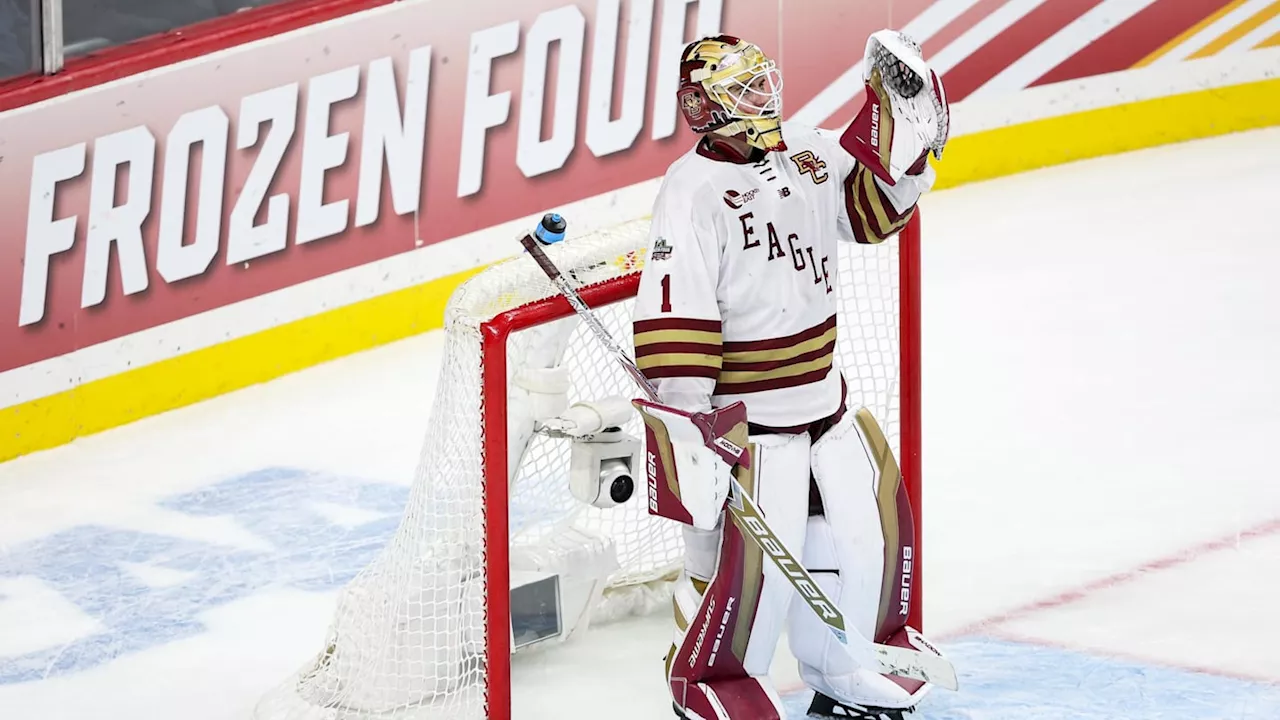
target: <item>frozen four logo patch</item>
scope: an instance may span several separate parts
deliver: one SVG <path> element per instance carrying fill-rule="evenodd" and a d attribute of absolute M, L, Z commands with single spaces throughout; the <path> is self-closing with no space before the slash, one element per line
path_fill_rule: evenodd
<path fill-rule="evenodd" d="M 665 238 L 659 237 L 655 242 L 650 254 L 654 261 L 659 261 L 666 260 L 671 256 L 673 249 Z"/>

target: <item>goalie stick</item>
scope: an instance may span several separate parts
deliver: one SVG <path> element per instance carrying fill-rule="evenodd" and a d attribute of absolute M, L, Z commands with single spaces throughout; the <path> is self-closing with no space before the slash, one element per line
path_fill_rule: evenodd
<path fill-rule="evenodd" d="M 919 680 L 952 690 L 959 689 L 955 668 L 946 658 L 914 649 L 873 643 L 855 629 L 847 630 L 843 613 L 776 535 L 757 506 L 735 478 L 731 478 L 730 495 L 727 509 L 745 536 L 762 551 L 788 580 L 795 590 L 856 662 L 863 667 L 874 667 L 881 673 Z M 520 240 L 522 245 L 603 346 L 609 351 L 651 402 L 659 402 L 656 389 L 598 318 L 546 253 L 532 234 L 524 234 Z M 712 448 L 728 459 L 732 454 L 712 443 Z M 750 457 L 741 449 L 740 461 Z M 924 642 L 917 632 L 914 637 Z"/>

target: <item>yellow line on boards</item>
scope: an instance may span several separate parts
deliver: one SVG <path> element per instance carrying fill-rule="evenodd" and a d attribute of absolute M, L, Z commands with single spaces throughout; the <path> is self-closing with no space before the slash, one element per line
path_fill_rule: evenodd
<path fill-rule="evenodd" d="M 956 137 L 949 143 L 943 160 L 934 164 L 938 174 L 937 190 L 1043 167 L 1166 144 L 1280 124 L 1280 78 L 1257 82 L 1216 88 L 1092 110 Z"/>
<path fill-rule="evenodd" d="M 73 389 L 0 410 L 0 462 L 26 454 L 62 445 L 81 437 L 279 377 L 318 364 L 441 327 L 444 308 L 453 290 L 464 280 L 478 272 L 477 268 L 335 309 L 266 330 L 90 382 Z"/>

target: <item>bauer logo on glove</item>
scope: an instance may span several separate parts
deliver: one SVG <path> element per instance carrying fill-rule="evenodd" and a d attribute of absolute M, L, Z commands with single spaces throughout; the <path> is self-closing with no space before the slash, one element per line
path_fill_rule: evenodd
<path fill-rule="evenodd" d="M 868 38 L 863 64 L 867 95 L 863 107 L 841 138 L 841 146 L 888 185 L 894 185 L 905 174 L 918 174 L 923 168 L 929 151 L 940 159 L 949 135 L 949 109 L 941 80 L 925 63 L 919 45 L 902 33 L 884 29 Z"/>

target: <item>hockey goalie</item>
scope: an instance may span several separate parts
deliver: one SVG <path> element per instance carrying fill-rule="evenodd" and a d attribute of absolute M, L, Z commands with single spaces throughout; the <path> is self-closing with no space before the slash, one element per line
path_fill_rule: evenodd
<path fill-rule="evenodd" d="M 785 716 L 767 673 L 784 629 L 804 680 L 815 693 L 811 715 L 893 720 L 914 708 L 931 686 L 856 660 L 730 515 L 732 487 L 744 488 L 775 534 L 845 616 L 848 635 L 936 654 L 905 622 L 914 599 L 901 591 L 916 532 L 889 444 L 871 414 L 850 404 L 840 368 L 835 366 L 837 242 L 878 243 L 905 227 L 934 178 L 926 155 L 942 153 L 949 120 L 942 86 L 911 41 L 886 30 L 868 40 L 865 55 L 866 105 L 841 135 L 781 121 L 781 70 L 754 44 L 723 35 L 689 43 L 680 61 L 679 108 L 700 139 L 666 174 L 654 209 L 633 319 L 635 364 L 654 390 L 656 402 L 631 403 L 628 398 L 586 398 L 570 404 L 565 354 L 579 321 L 572 317 L 520 331 L 508 346 L 507 466 L 511 487 L 542 436 L 571 440 L 569 488 L 580 512 L 631 510 L 635 495 L 647 495 L 649 520 L 685 542 L 651 558 L 655 574 L 679 568 L 674 590 L 674 635 L 663 669 L 677 715 L 694 720 L 770 720 Z M 391 543 L 345 590 L 322 652 L 257 708 L 257 717 L 479 717 L 486 702 L 485 590 L 483 543 L 480 434 L 464 429 L 461 450 L 444 427 L 430 433 L 409 507 Z M 540 588 L 538 577 L 557 574 L 559 615 L 551 630 L 511 628 L 514 647 L 572 636 L 593 618 L 620 547 L 585 524 L 558 519 L 538 542 L 511 546 L 512 605 L 520 588 Z M 479 366 L 479 331 L 468 325 L 454 355 L 446 354 L 436 416 L 461 425 L 483 407 L 479 384 L 463 373 Z M 616 275 L 601 256 L 575 253 L 561 226 L 541 227 L 537 237 L 578 287 Z M 728 437 L 733 461 L 707 445 L 698 419 L 745 406 L 744 420 Z M 494 274 L 491 286 L 471 288 L 477 303 L 488 308 L 490 294 L 521 296 L 506 274 Z M 618 429 L 634 420 L 637 405 L 644 421 L 644 446 Z M 449 313 L 473 319 L 466 291 L 451 299 Z M 533 579 L 517 588 L 517 573 Z"/>
<path fill-rule="evenodd" d="M 657 491 L 679 498 L 671 517 L 685 523 L 685 564 L 675 587 L 675 637 L 664 668 L 678 716 L 701 720 L 764 720 L 786 716 L 767 674 L 784 626 L 805 683 L 815 691 L 811 715 L 889 720 L 909 713 L 931 686 L 856 665 L 784 577 L 723 513 L 731 472 L 752 496 L 780 541 L 802 561 L 858 634 L 882 644 L 910 644 L 936 652 L 905 625 L 911 599 L 900 594 L 902 560 L 909 560 L 915 529 L 889 446 L 870 413 L 847 406 L 845 381 L 833 362 L 837 328 L 835 282 L 837 242 L 878 243 L 903 228 L 935 178 L 926 156 L 941 153 L 948 137 L 948 110 L 940 80 L 925 64 L 918 46 L 900 33 L 882 30 L 867 42 L 865 57 L 866 104 L 842 135 L 781 121 L 782 71 L 755 44 L 727 35 L 703 38 L 686 46 L 680 64 L 679 108 L 700 140 L 666 172 L 653 212 L 649 262 L 644 266 L 634 312 L 636 363 L 655 387 L 662 405 L 645 410 L 647 455 L 680 481 Z M 698 442 L 687 415 L 739 402 L 747 406 L 749 467 L 733 466 Z"/>

